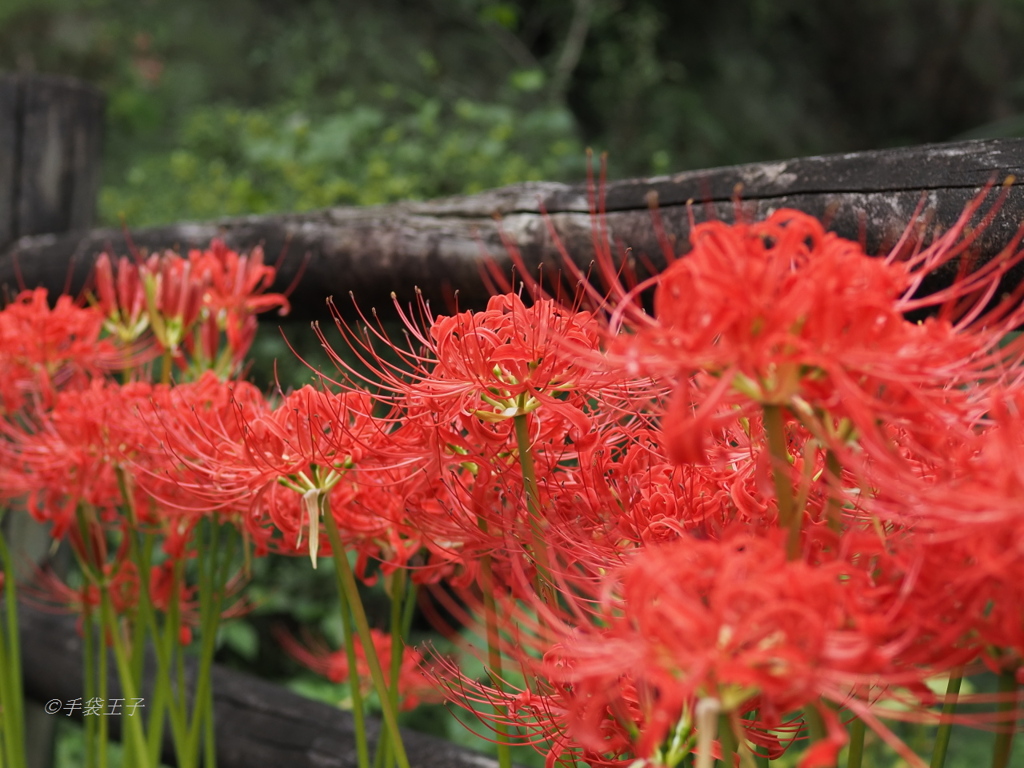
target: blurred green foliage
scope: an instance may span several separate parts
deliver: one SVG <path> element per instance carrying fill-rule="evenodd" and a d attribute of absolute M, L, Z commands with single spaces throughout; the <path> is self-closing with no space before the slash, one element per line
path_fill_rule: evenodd
<path fill-rule="evenodd" d="M 543 107 L 521 114 L 509 106 L 461 99 L 447 107 L 439 99 L 401 93 L 389 87 L 377 105 L 360 104 L 351 90 L 337 95 L 337 107 L 316 120 L 296 108 L 247 109 L 219 106 L 197 109 L 183 122 L 180 146 L 169 153 L 147 155 L 132 164 L 122 184 L 103 188 L 101 210 L 107 221 L 121 217 L 135 225 L 227 215 L 321 208 L 340 204 L 367 205 L 472 192 L 525 180 L 551 179 L 564 175 L 567 168 L 582 173 L 584 152 L 573 132 L 572 118 L 566 109 Z"/>
<path fill-rule="evenodd" d="M 136 225 L 236 214 L 308 209 L 336 204 L 366 204 L 468 192 L 526 179 L 577 180 L 583 173 L 583 146 L 609 151 L 611 176 L 640 176 L 730 163 L 944 140 L 960 136 L 1019 135 L 1024 131 L 1024 5 L 1018 0 L 865 0 L 859 3 L 806 3 L 795 0 L 741 0 L 729 4 L 649 0 L 427 0 L 347 0 L 218 0 L 6 0 L 0 7 L 0 70 L 59 72 L 101 85 L 109 97 L 105 174 L 101 205 L 103 222 Z"/>

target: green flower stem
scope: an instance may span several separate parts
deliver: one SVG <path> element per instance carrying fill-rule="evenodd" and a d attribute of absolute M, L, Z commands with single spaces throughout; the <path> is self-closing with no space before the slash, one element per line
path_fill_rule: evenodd
<path fill-rule="evenodd" d="M 167 708 L 168 682 L 167 653 L 157 626 L 155 612 L 152 604 L 150 574 L 154 537 L 142 532 L 138 537 L 130 531 L 129 556 L 137 565 L 140 581 L 140 598 L 136 617 L 134 647 L 140 649 L 145 647 L 147 635 L 151 637 L 157 661 L 157 668 L 154 681 L 151 701 L 148 707 L 147 753 L 151 764 L 158 764 L 163 735 L 164 715 Z M 141 652 L 136 655 L 144 660 L 145 653 Z M 141 685 L 141 677 L 137 677 L 137 683 Z M 172 590 L 178 585 L 175 580 Z M 172 720 L 175 713 L 171 712 Z"/>
<path fill-rule="evenodd" d="M 171 588 L 171 598 L 163 633 L 157 625 L 157 615 L 150 600 L 142 600 L 140 614 L 136 619 L 153 639 L 153 645 L 157 660 L 157 671 L 153 687 L 153 698 L 146 710 L 148 714 L 146 737 L 146 753 L 152 765 L 158 765 L 164 736 L 164 714 L 171 720 L 171 730 L 176 755 L 184 752 L 184 729 L 181 714 L 170 700 L 169 681 L 172 673 L 173 639 L 177 637 L 177 596 L 184 562 L 179 561 L 174 564 Z M 148 574 L 148 563 L 152 562 L 153 537 L 142 534 L 143 546 L 139 547 L 137 541 L 132 542 L 132 559 L 139 563 L 143 594 L 150 595 L 150 578 Z M 174 625 L 173 636 L 170 631 L 170 624 Z M 143 562 L 147 568 L 141 571 Z"/>
<path fill-rule="evenodd" d="M 403 608 L 401 620 L 401 630 L 403 638 L 408 638 L 410 634 L 412 622 L 414 618 L 417 601 L 417 585 L 408 580 L 405 595 L 405 602 Z"/>
<path fill-rule="evenodd" d="M 677 725 L 674 729 L 671 737 L 664 751 L 662 762 L 666 766 L 673 767 L 683 765 L 689 765 L 693 762 L 686 759 L 693 752 L 697 739 L 690 725 L 686 723 Z"/>
<path fill-rule="evenodd" d="M 137 688 L 141 689 L 144 681 L 144 669 L 147 621 L 145 615 L 153 610 L 150 601 L 149 563 L 143 556 L 138 559 L 134 558 L 139 576 L 139 598 L 131 624 L 132 634 L 131 644 L 132 654 L 133 678 Z M 135 539 L 134 532 L 127 532 L 130 538 Z"/>
<path fill-rule="evenodd" d="M 404 654 L 405 646 L 402 621 L 403 617 L 404 599 L 407 586 L 407 573 L 403 570 L 394 572 L 392 584 L 390 627 L 392 643 L 392 653 L 390 662 L 390 675 L 391 685 L 389 690 L 393 706 L 398 712 L 400 692 L 398 683 Z"/>
<path fill-rule="evenodd" d="M 14 710 L 23 707 L 21 698 L 12 685 L 13 670 L 7 650 L 7 627 L 0 634 L 0 756 L 4 765 L 11 765 L 17 768 L 24 768 L 24 762 L 18 754 L 20 748 L 24 743 L 23 734 L 16 727 L 17 714 Z"/>
<path fill-rule="evenodd" d="M 115 660 L 125 700 L 132 701 L 138 697 L 134 684 L 131 666 L 118 623 L 118 618 L 114 613 L 109 594 L 105 584 L 100 584 L 101 612 L 101 654 L 105 654 L 102 645 L 103 636 L 109 634 L 112 641 Z M 125 750 L 125 761 L 130 755 L 134 759 L 130 764 L 139 768 L 149 768 L 150 764 L 146 747 L 147 742 L 144 734 L 141 718 L 133 715 L 127 717 L 128 725 L 123 731 L 122 738 Z"/>
<path fill-rule="evenodd" d="M 156 642 L 158 665 L 158 678 L 155 696 L 159 698 L 156 710 L 159 714 L 165 708 L 169 716 L 176 755 L 186 755 L 187 727 L 187 710 L 182 698 L 185 688 L 180 676 L 182 665 L 180 640 L 180 586 L 184 578 L 184 558 L 175 561 L 172 579 L 170 603 L 162 634 Z M 163 740 L 151 737 L 149 746 L 150 750 L 151 762 L 156 765 Z M 170 681 L 177 672 L 179 677 L 178 686 L 179 698 L 171 696 Z M 161 713 L 156 728 L 162 735 L 163 717 Z M 158 635 L 154 626 L 154 636 Z"/>
<path fill-rule="evenodd" d="M 366 714 L 359 684 L 359 674 L 356 668 L 355 647 L 355 639 L 352 630 L 352 616 L 354 612 L 351 595 L 348 589 L 348 581 L 345 577 L 346 572 L 352 573 L 348 566 L 348 559 L 333 515 L 323 502 L 317 502 L 322 505 L 321 513 L 327 522 L 327 534 L 333 554 L 335 576 L 338 583 L 338 598 L 341 602 L 341 628 L 345 644 L 345 657 L 348 663 L 348 681 L 352 699 L 352 722 L 355 728 L 355 752 L 358 760 L 359 768 L 370 768 L 370 750 L 367 740 Z M 361 606 L 358 593 L 356 589 L 353 600 Z M 373 647 L 372 643 L 367 651 L 368 658 Z"/>
<path fill-rule="evenodd" d="M 133 657 L 134 680 L 137 686 L 142 686 L 147 633 L 152 639 L 157 661 L 151 705 L 148 709 L 147 753 L 150 764 L 158 765 L 162 744 L 165 713 L 168 709 L 171 650 L 157 627 L 156 615 L 152 604 L 150 575 L 155 536 L 137 530 L 139 518 L 134 497 L 130 490 L 128 474 L 119 464 L 115 469 L 118 485 L 133 530 L 128 530 L 129 556 L 136 566 L 140 583 L 140 595 L 133 630 L 133 648 L 137 650 Z M 182 755 L 184 734 L 182 716 L 178 709 L 171 707 L 168 712 L 172 725 L 176 752 Z M 182 563 L 175 563 L 171 596 L 172 610 L 177 607 L 178 588 L 182 574 Z M 173 635 L 177 639 L 177 625 Z"/>
<path fill-rule="evenodd" d="M 502 662 L 495 596 L 492 563 L 490 555 L 484 555 L 481 559 L 481 588 L 484 606 L 488 653 L 488 664 L 494 685 L 500 689 L 504 689 Z M 494 705 L 495 715 L 494 729 L 497 735 L 496 745 L 499 768 L 511 768 L 512 764 L 511 750 L 508 737 L 507 708 L 501 705 Z M 481 520 L 480 525 L 486 529 L 486 524 Z"/>
<path fill-rule="evenodd" d="M 97 653 L 96 648 L 96 621 L 92 610 L 86 605 L 83 611 L 83 698 L 88 700 L 96 695 L 96 686 L 95 682 Z M 99 750 L 97 728 L 99 724 L 94 722 L 95 718 L 84 718 L 83 733 L 84 731 L 86 768 L 96 768 Z"/>
<path fill-rule="evenodd" d="M 399 768 L 409 768 L 409 763 L 398 726 L 396 713 L 388 695 L 388 690 L 379 659 L 376 652 L 365 611 L 360 598 L 354 574 L 348 561 L 333 514 L 327 506 L 325 495 L 321 494 L 319 500 L 323 506 L 323 516 L 326 520 L 328 533 L 330 538 L 341 589 L 347 595 L 356 631 L 363 645 L 372 680 L 379 697 L 382 711 L 382 716 L 390 734 L 396 762 Z"/>
<path fill-rule="evenodd" d="M 2 703 L 0 710 L 0 732 L 2 736 L 5 764 L 15 768 L 22 768 L 26 765 L 24 718 L 24 703 L 17 609 L 16 581 L 12 558 L 1 528 L 0 530 L 0 571 L 3 575 L 5 611 L 0 639 L 0 699 Z"/>
<path fill-rule="evenodd" d="M 1005 722 L 1001 724 L 1001 730 L 996 734 L 992 756 L 992 768 L 1007 768 L 1011 757 L 1015 723 L 1008 720 L 1015 714 L 1017 706 L 1017 683 L 1015 673 L 1011 671 L 1004 671 L 999 675 L 998 684 L 998 692 L 1002 694 L 998 706 L 998 712 L 1004 715 Z"/>
<path fill-rule="evenodd" d="M 97 658 L 97 667 L 95 697 L 100 702 L 106 701 L 108 690 L 108 654 L 106 650 L 104 635 L 107 631 L 101 627 L 99 635 L 100 639 Z M 96 726 L 98 730 L 98 764 L 104 768 L 108 765 L 109 730 L 107 717 L 99 717 Z M 128 749 L 123 754 L 128 757 Z"/>
<path fill-rule="evenodd" d="M 161 362 L 161 384 L 166 385 L 170 385 L 171 370 L 173 355 L 171 349 L 165 348 L 162 355 Z"/>
<path fill-rule="evenodd" d="M 145 653 L 140 650 L 145 648 L 147 624 L 145 613 L 152 611 L 150 596 L 150 567 L 152 547 L 151 537 L 146 537 L 150 544 L 146 547 L 140 547 L 137 538 L 139 519 L 133 495 L 130 490 L 128 476 L 123 466 L 115 465 L 115 473 L 120 493 L 128 515 L 129 525 L 124 534 L 127 539 L 129 550 L 129 557 L 136 566 L 140 585 L 140 595 L 132 628 L 132 648 L 137 650 L 132 655 L 134 678 L 137 687 L 141 688 L 143 681 Z"/>
<path fill-rule="evenodd" d="M 841 465 L 836 452 L 830 449 L 826 451 L 825 464 L 830 477 L 830 489 L 826 511 L 826 517 L 829 528 L 836 533 L 841 533 L 842 527 L 841 505 L 835 491 L 839 486 L 841 475 Z M 835 487 L 832 487 L 831 483 L 835 483 Z"/>
<path fill-rule="evenodd" d="M 826 727 L 819 711 L 815 706 L 807 706 L 804 710 L 804 717 L 808 732 L 808 738 L 813 743 L 825 738 L 826 734 Z"/>
<path fill-rule="evenodd" d="M 861 718 L 855 717 L 850 724 L 850 738 L 847 764 L 847 768 L 861 768 L 863 759 L 866 730 L 865 724 Z"/>
<path fill-rule="evenodd" d="M 212 706 L 212 691 L 209 706 L 210 716 L 203 718 L 204 726 L 204 766 L 212 768 L 216 765 L 216 750 L 214 722 Z"/>
<path fill-rule="evenodd" d="M 725 768 L 733 768 L 735 761 L 735 756 L 737 748 L 737 742 L 736 737 L 733 731 L 731 720 L 729 713 L 723 712 L 719 717 L 719 723 L 718 736 L 721 753 L 721 761 Z"/>
<path fill-rule="evenodd" d="M 492 678 L 492 682 L 500 691 L 504 689 L 499 629 L 497 622 L 497 613 L 492 560 L 489 554 L 482 556 L 480 573 L 481 589 L 484 605 L 485 625 L 488 653 L 488 665 Z M 501 705 L 494 705 L 495 715 L 494 729 L 497 735 L 496 746 L 499 768 L 511 768 L 512 758 L 508 735 L 508 725 L 506 721 L 507 708 Z M 487 521 L 482 517 L 478 517 L 478 526 L 485 536 L 488 532 Z"/>
<path fill-rule="evenodd" d="M 765 404 L 763 408 L 763 420 L 770 454 L 773 466 L 773 478 L 777 501 L 780 526 L 788 530 L 787 545 L 787 557 L 791 560 L 798 559 L 800 552 L 800 538 L 802 515 L 800 510 L 795 509 L 792 485 L 787 468 L 791 465 L 781 405 Z"/>
<path fill-rule="evenodd" d="M 98 687 L 97 663 L 106 677 L 106 656 L 103 624 L 97 618 L 86 597 L 87 586 L 94 585 L 99 589 L 103 588 L 98 564 L 89 563 L 89 525 L 86 508 L 80 503 L 76 509 L 76 521 L 84 548 L 81 552 L 72 547 L 72 551 L 85 580 L 82 590 L 83 620 L 83 697 L 85 701 L 98 697 Z M 106 730 L 99 731 L 101 718 L 85 718 L 83 727 L 85 742 L 86 768 L 106 767 Z"/>
<path fill-rule="evenodd" d="M 208 541 L 200 538 L 197 543 L 198 576 L 198 594 L 200 606 L 200 651 L 186 745 L 186 756 L 179 756 L 179 760 L 190 766 L 199 766 L 200 739 L 204 732 L 204 719 L 212 717 L 212 708 L 208 708 L 208 699 L 210 692 L 209 672 L 216 643 L 216 634 L 220 611 L 222 584 L 218 579 L 220 572 L 218 565 L 221 545 L 219 540 L 220 526 L 215 517 L 197 528 L 197 534 L 201 536 L 202 528 L 208 528 Z"/>
<path fill-rule="evenodd" d="M 405 613 L 408 576 L 406 571 L 400 569 L 393 574 L 390 592 L 390 633 L 391 639 L 390 678 L 389 696 L 395 712 L 400 710 L 400 697 L 399 682 L 405 646 L 405 633 L 403 617 Z M 389 739 L 382 734 L 374 760 L 376 767 L 381 768 L 393 764 L 393 756 Z"/>
<path fill-rule="evenodd" d="M 229 526 L 222 526 L 217 516 L 206 521 L 209 531 L 208 542 L 199 541 L 200 576 L 199 585 L 201 646 L 191 721 L 189 725 L 187 745 L 189 759 L 198 765 L 200 737 L 206 735 L 204 747 L 205 768 L 215 768 L 215 746 L 212 742 L 213 730 L 213 707 L 210 675 L 216 644 L 216 639 L 224 598 L 225 585 L 234 559 L 236 538 L 230 535 L 226 545 L 221 542 L 222 527 L 232 532 Z"/>
<path fill-rule="evenodd" d="M 379 697 L 382 711 L 382 716 L 390 734 L 396 762 L 399 768 L 410 768 L 398 725 L 396 713 L 388 695 L 388 689 L 374 644 L 368 621 L 359 595 L 355 577 L 342 545 L 336 523 L 330 510 L 326 509 L 324 514 L 331 539 L 332 548 L 335 553 L 334 560 L 339 566 L 343 588 L 347 593 L 355 627 L 363 645 L 372 680 Z M 321 495 L 321 499 L 326 501 L 326 497 Z"/>
<path fill-rule="evenodd" d="M 519 414 L 513 417 L 520 466 L 523 476 L 531 538 L 531 546 L 534 562 L 537 569 L 538 593 L 548 604 L 552 604 L 554 593 L 547 547 L 544 538 L 540 510 L 539 494 L 529 434 L 528 414 Z"/>
<path fill-rule="evenodd" d="M 147 755 L 151 765 L 158 765 L 163 742 L 165 712 L 170 722 L 175 754 L 183 759 L 187 752 L 187 703 L 184 699 L 185 686 L 178 674 L 178 699 L 171 695 L 170 681 L 175 674 L 181 672 L 180 621 L 180 586 L 184 577 L 184 559 L 177 559 L 174 564 L 168 610 L 162 628 L 158 627 L 156 613 L 148 602 L 141 618 L 152 638 L 157 664 L 151 704 L 147 706 L 149 729 L 147 733 Z M 151 551 L 153 538 L 146 534 L 144 550 Z"/>
<path fill-rule="evenodd" d="M 942 719 L 935 735 L 932 757 L 930 763 L 930 768 L 943 768 L 952 731 L 952 715 L 955 713 L 962 682 L 963 667 L 959 667 L 951 671 L 947 686 L 945 698 L 942 709 Z M 855 767 L 851 761 L 850 768 L 859 768 L 859 763 Z"/>

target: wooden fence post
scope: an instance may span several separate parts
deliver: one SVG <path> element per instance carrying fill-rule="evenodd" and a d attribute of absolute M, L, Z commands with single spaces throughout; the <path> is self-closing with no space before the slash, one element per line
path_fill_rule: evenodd
<path fill-rule="evenodd" d="M 21 236 L 67 232 L 89 228 L 94 222 L 100 172 L 105 97 L 98 89 L 74 79 L 50 75 L 14 74 L 0 76 L 0 248 Z"/>
<path fill-rule="evenodd" d="M 0 248 L 21 236 L 64 233 L 88 229 L 94 222 L 98 192 L 105 97 L 98 89 L 74 79 L 48 75 L 16 74 L 0 76 Z M 16 577 L 22 582 L 35 565 L 46 557 L 51 538 L 27 515 L 18 511 L 5 517 L 6 536 L 17 564 Z M 26 743 L 30 768 L 49 768 L 53 759 L 53 738 L 56 720 L 44 712 L 42 706 L 29 705 L 26 710 Z"/>

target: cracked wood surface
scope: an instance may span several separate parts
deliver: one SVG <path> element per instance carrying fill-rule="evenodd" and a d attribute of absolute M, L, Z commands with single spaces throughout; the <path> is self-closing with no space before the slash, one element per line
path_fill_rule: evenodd
<path fill-rule="evenodd" d="M 462 309 L 482 306 L 488 294 L 480 274 L 484 259 L 493 259 L 507 273 L 510 261 L 501 235 L 517 247 L 532 270 L 542 263 L 555 270 L 560 260 L 550 232 L 554 231 L 576 263 L 585 267 L 594 256 L 588 185 L 532 182 L 461 197 L 360 208 L 340 207 L 306 213 L 250 216 L 131 230 L 130 238 L 142 251 L 203 246 L 217 236 L 238 250 L 263 245 L 269 263 L 281 258 L 276 289 L 282 290 L 298 279 L 292 298 L 292 319 L 304 320 L 327 317 L 324 300 L 333 295 L 343 313 L 352 313 L 351 292 L 363 308 L 389 309 L 393 291 L 402 303 L 413 300 L 417 285 L 436 310 L 443 312 L 455 291 Z M 916 217 L 922 238 L 952 225 L 986 184 L 1010 185 L 1009 195 L 977 244 L 981 257 L 991 257 L 1011 239 L 1024 217 L 1024 194 L 1013 188 L 1024 172 L 1024 140 L 986 140 L 814 157 L 685 172 L 669 176 L 608 182 L 605 192 L 607 237 L 616 256 L 629 247 L 635 256 L 646 255 L 655 270 L 665 265 L 661 245 L 652 226 L 650 204 L 656 200 L 666 236 L 677 254 L 687 249 L 690 220 L 734 220 L 738 210 L 746 217 L 761 218 L 782 207 L 797 208 L 825 220 L 831 230 L 851 239 L 863 239 L 870 253 L 884 252 Z M 129 252 L 123 231 L 99 229 L 85 232 L 21 238 L 0 255 L 0 286 L 9 293 L 20 284 L 60 291 L 66 283 L 80 291 L 97 254 L 105 250 L 119 255 Z"/>

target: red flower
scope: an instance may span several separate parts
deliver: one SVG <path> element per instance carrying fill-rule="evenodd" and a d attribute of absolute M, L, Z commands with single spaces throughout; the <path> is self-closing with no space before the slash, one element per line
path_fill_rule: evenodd
<path fill-rule="evenodd" d="M 282 648 L 299 663 L 334 683 L 343 683 L 351 681 L 347 656 L 344 648 L 332 651 L 326 645 L 307 636 L 303 644 L 284 631 L 276 631 L 275 635 Z M 425 660 L 423 654 L 415 648 L 403 647 L 398 683 L 400 707 L 405 710 L 413 709 L 422 703 L 440 701 L 442 697 L 439 691 L 424 673 Z M 377 629 L 371 629 L 371 638 L 387 684 L 391 686 L 391 662 L 393 651 L 393 642 L 390 635 Z M 353 639 L 359 685 L 362 693 L 369 693 L 373 688 L 369 665 L 364 647 L 358 636 Z"/>
<path fill-rule="evenodd" d="M 400 366 L 385 362 L 375 353 L 369 340 L 359 341 L 332 307 L 339 328 L 357 351 L 365 352 L 364 361 L 379 378 L 366 381 L 403 405 L 421 403 L 442 423 L 460 426 L 483 440 L 505 439 L 505 423 L 517 415 L 530 414 L 541 408 L 557 414 L 582 437 L 590 427 L 580 405 L 598 380 L 598 374 L 578 358 L 576 348 L 596 349 L 599 342 L 598 326 L 591 313 L 573 312 L 551 301 L 541 301 L 528 308 L 515 294 L 491 297 L 486 310 L 433 318 L 425 308 L 429 326 L 425 331 L 403 314 L 403 319 L 413 339 L 423 347 L 418 350 L 404 349 L 379 332 L 378 338 L 402 359 Z M 335 354 L 334 361 L 348 373 L 363 378 Z"/>
<path fill-rule="evenodd" d="M 562 730 L 587 753 L 653 758 L 673 728 L 691 718 L 700 699 L 716 699 L 724 711 L 739 715 L 756 709 L 757 720 L 744 721 L 742 737 L 771 751 L 782 751 L 771 732 L 787 729 L 786 713 L 827 702 L 851 708 L 913 763 L 910 751 L 872 714 L 871 705 L 885 685 L 916 687 L 944 663 L 962 663 L 969 655 L 946 649 L 940 661 L 937 648 L 927 660 L 914 651 L 936 643 L 935 623 L 901 609 L 900 580 L 913 581 L 895 570 L 879 573 L 883 550 L 872 553 L 873 574 L 840 560 L 815 565 L 787 559 L 778 541 L 738 533 L 721 542 L 687 539 L 641 550 L 607 575 L 593 608 L 585 597 L 594 587 L 578 579 L 561 591 L 570 606 L 560 619 L 555 605 L 541 610 L 536 639 L 530 640 L 529 622 L 517 614 L 517 662 L 539 678 L 531 687 L 548 694 L 548 710 L 556 719 L 542 727 L 549 736 Z M 815 756 L 841 746 L 845 733 L 838 727 L 829 729 L 830 747 L 818 746 Z M 527 652 L 535 643 L 543 650 L 543 661 L 531 660 Z"/>
<path fill-rule="evenodd" d="M 265 294 L 275 279 L 276 269 L 263 264 L 263 251 L 258 248 L 243 256 L 227 248 L 221 240 L 214 240 L 207 251 L 191 250 L 186 258 L 172 251 L 133 261 L 120 257 L 115 270 L 109 255 L 103 253 L 96 262 L 97 303 L 115 334 L 128 343 L 150 328 L 162 349 L 177 353 L 181 346 L 186 346 L 201 371 L 213 366 L 223 373 L 240 364 L 254 337 L 256 326 L 255 315 L 275 307 L 287 315 L 289 304 L 284 294 Z M 220 349 L 222 332 L 226 343 L 226 351 Z"/>
<path fill-rule="evenodd" d="M 243 316 L 259 314 L 277 307 L 279 315 L 288 315 L 290 305 L 285 295 L 266 293 L 272 286 L 277 273 L 276 268 L 263 264 L 264 254 L 259 246 L 242 255 L 227 247 L 223 241 L 215 238 L 206 251 L 189 251 L 188 260 L 196 265 L 206 284 L 204 303 L 216 316 L 225 315 L 236 320 Z"/>
<path fill-rule="evenodd" d="M 356 547 L 364 556 L 386 554 L 386 559 L 404 562 L 410 553 L 392 526 L 389 513 L 395 499 L 373 479 L 374 463 L 364 469 L 363 460 L 381 439 L 383 426 L 372 417 L 373 402 L 368 395 L 354 391 L 337 394 L 306 387 L 288 395 L 277 407 L 271 408 L 250 384 L 222 383 L 210 372 L 199 382 L 217 397 L 208 402 L 197 385 L 177 385 L 154 431 L 165 446 L 170 469 L 150 471 L 144 483 L 165 503 L 178 503 L 183 510 L 219 510 L 242 515 L 243 528 L 263 546 L 294 554 L 304 545 L 314 559 L 322 542 L 319 499 L 324 496 L 347 544 Z"/>
<path fill-rule="evenodd" d="M 128 364 L 128 355 L 108 340 L 101 338 L 104 317 L 94 308 L 76 306 L 69 296 L 60 296 L 52 310 L 48 304 L 46 289 L 23 292 L 0 312 L 0 409 L 11 413 L 23 406 L 32 395 L 39 393 L 47 404 L 56 388 L 81 388 L 93 377 Z"/>
<path fill-rule="evenodd" d="M 957 226 L 925 251 L 908 259 L 868 257 L 859 245 L 826 232 L 816 219 L 793 210 L 780 210 L 763 222 L 728 225 L 716 221 L 695 226 L 691 235 L 692 251 L 669 266 L 658 278 L 654 301 L 657 324 L 643 323 L 634 336 L 624 336 L 615 343 L 615 357 L 630 370 L 677 377 L 680 389 L 665 424 L 667 445 L 677 460 L 704 459 L 701 435 L 721 418 L 734 418 L 737 406 L 745 414 L 764 404 L 785 406 L 806 423 L 824 418 L 829 424 L 848 419 L 861 434 L 876 436 L 879 421 L 905 426 L 909 436 L 926 441 L 929 430 L 971 407 L 965 394 L 950 384 L 991 379 L 991 368 L 1014 359 L 1016 349 L 998 350 L 999 340 L 1024 319 L 1024 309 L 1006 302 L 987 312 L 985 306 L 1006 270 L 1024 258 L 1013 241 L 994 262 L 962 276 L 952 288 L 925 300 L 912 298 L 923 276 L 962 254 L 970 240 L 961 235 L 980 202 L 969 208 Z M 915 324 L 904 313 L 930 305 L 940 307 L 940 315 Z"/>
<path fill-rule="evenodd" d="M 96 260 L 94 269 L 97 297 L 97 305 L 106 318 L 114 333 L 125 342 L 133 342 L 149 328 L 149 318 L 146 303 L 146 296 L 141 271 L 156 272 L 159 257 L 151 256 L 141 269 L 122 256 L 117 261 L 116 276 L 111 257 L 103 252 Z"/>
<path fill-rule="evenodd" d="M 72 523 L 78 504 L 84 503 L 98 510 L 105 518 L 116 517 L 116 509 L 124 502 L 117 474 L 118 468 L 125 469 L 132 457 L 153 445 L 152 436 L 137 411 L 148 402 L 152 389 L 148 384 L 119 385 L 96 378 L 88 388 L 58 393 L 50 411 L 29 415 L 15 423 L 0 423 L 0 429 L 6 438 L 0 446 L 0 454 L 6 455 L 0 483 L 0 496 L 12 497 L 27 494 L 29 511 L 39 520 L 53 523 L 52 536 L 60 539 Z"/>
<path fill-rule="evenodd" d="M 904 466 L 884 461 L 869 462 L 863 469 L 866 479 L 879 488 L 864 511 L 893 526 L 913 530 L 922 558 L 920 584 L 907 598 L 922 605 L 921 611 L 955 613 L 973 629 L 970 638 L 989 665 L 1001 672 L 1024 668 L 1024 619 L 1019 608 L 1024 601 L 1024 510 L 1020 507 L 1024 492 L 1024 393 L 1019 384 L 1008 390 L 996 388 L 980 404 L 987 415 L 965 439 L 958 431 L 948 440 L 945 454 L 932 461 L 918 461 L 912 476 L 906 477 Z"/>

